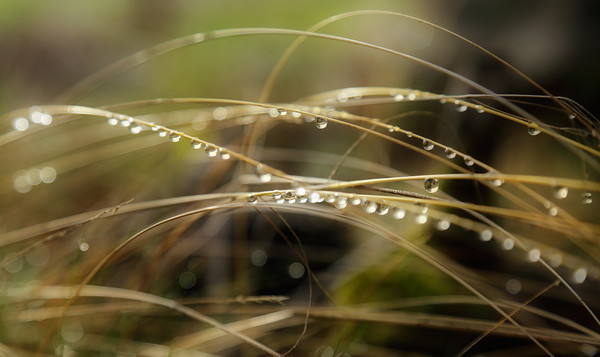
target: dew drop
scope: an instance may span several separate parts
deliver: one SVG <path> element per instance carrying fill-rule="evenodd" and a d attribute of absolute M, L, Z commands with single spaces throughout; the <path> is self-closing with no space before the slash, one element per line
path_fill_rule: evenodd
<path fill-rule="evenodd" d="M 252 264 L 258 267 L 263 266 L 265 265 L 268 259 L 268 256 L 266 252 L 260 249 L 256 249 L 251 253 L 250 260 Z"/>
<path fill-rule="evenodd" d="M 317 117 L 315 121 L 315 125 L 317 129 L 324 129 L 327 127 L 328 123 L 327 119 L 322 117 Z"/>
<path fill-rule="evenodd" d="M 434 193 L 438 191 L 439 187 L 439 181 L 436 179 L 430 178 L 426 178 L 424 182 L 424 187 L 426 191 L 430 193 Z"/>
<path fill-rule="evenodd" d="M 508 238 L 504 240 L 502 244 L 502 249 L 506 250 L 510 250 L 513 249 L 514 245 L 514 241 L 512 238 Z"/>
<path fill-rule="evenodd" d="M 78 245 L 79 250 L 82 252 L 87 252 L 89 249 L 89 245 L 86 241 L 82 239 L 83 240 L 79 240 Z"/>
<path fill-rule="evenodd" d="M 20 117 L 15 119 L 14 119 L 12 123 L 13 128 L 18 131 L 24 131 L 28 129 L 29 125 L 29 121 L 26 119 L 22 117 Z"/>
<path fill-rule="evenodd" d="M 131 126 L 129 129 L 130 133 L 135 134 L 139 134 L 142 130 L 142 126 L 136 124 L 136 125 Z"/>
<path fill-rule="evenodd" d="M 394 210 L 393 214 L 393 218 L 399 220 L 404 218 L 406 214 L 406 213 L 405 209 L 398 208 Z"/>
<path fill-rule="evenodd" d="M 112 126 L 116 126 L 119 122 L 116 118 L 110 117 L 107 121 L 108 125 Z"/>
<path fill-rule="evenodd" d="M 389 206 L 385 204 L 379 204 L 376 209 L 376 213 L 379 215 L 386 215 L 389 211 Z"/>
<path fill-rule="evenodd" d="M 352 197 L 350 200 L 351 205 L 357 206 L 361 204 L 362 201 L 361 198 L 357 197 Z"/>
<path fill-rule="evenodd" d="M 272 175 L 264 170 L 264 166 L 261 164 L 259 164 L 256 168 L 256 175 L 259 179 L 261 182 L 266 183 L 271 181 L 272 177 Z"/>
<path fill-rule="evenodd" d="M 556 199 L 565 199 L 568 195 L 568 187 L 562 186 L 558 186 L 558 185 L 553 187 L 553 194 Z"/>
<path fill-rule="evenodd" d="M 434 148 L 434 144 L 428 140 L 424 138 L 422 144 L 424 149 L 428 151 L 432 150 Z"/>
<path fill-rule="evenodd" d="M 405 133 L 408 138 L 412 138 L 413 134 L 411 131 L 408 131 Z"/>
<path fill-rule="evenodd" d="M 528 124 L 528 133 L 533 136 L 535 136 L 541 133 L 539 126 L 538 125 L 538 124 L 532 122 Z"/>
<path fill-rule="evenodd" d="M 273 199 L 276 203 L 282 203 L 284 202 L 282 193 L 279 191 L 274 191 L 272 195 Z"/>
<path fill-rule="evenodd" d="M 128 120 L 121 120 L 120 123 L 121 126 L 124 127 L 129 127 L 131 124 L 132 123 Z"/>
<path fill-rule="evenodd" d="M 578 268 L 578 269 L 574 271 L 572 275 L 572 279 L 575 283 L 579 284 L 583 283 L 586 279 L 587 275 L 587 269 L 585 268 Z"/>
<path fill-rule="evenodd" d="M 446 98 L 442 98 L 439 100 L 440 104 L 445 104 L 447 103 L 447 99 Z"/>
<path fill-rule="evenodd" d="M 588 192 L 583 195 L 583 203 L 586 204 L 591 204 L 593 202 L 592 198 L 592 194 L 589 192 Z"/>
<path fill-rule="evenodd" d="M 558 214 L 558 208 L 555 206 L 551 204 L 550 205 L 548 208 L 548 214 L 551 216 L 557 216 Z"/>
<path fill-rule="evenodd" d="M 248 195 L 247 200 L 248 202 L 252 204 L 256 204 L 258 200 L 256 196 L 254 195 Z"/>
<path fill-rule="evenodd" d="M 549 259 L 549 263 L 552 267 L 556 268 L 560 266 L 562 263 L 562 255 L 557 253 L 555 254 L 553 254 Z"/>
<path fill-rule="evenodd" d="M 425 214 L 420 214 L 416 216 L 415 220 L 417 224 L 425 224 L 428 220 L 428 216 Z"/>
<path fill-rule="evenodd" d="M 219 147 L 219 151 L 221 159 L 225 160 L 229 160 L 231 156 L 229 152 L 225 151 L 220 148 Z"/>
<path fill-rule="evenodd" d="M 375 212 L 377 210 L 377 206 L 379 206 L 374 202 L 369 202 L 371 201 L 367 202 L 364 208 L 365 212 L 370 214 Z"/>
<path fill-rule="evenodd" d="M 449 229 L 450 227 L 450 222 L 446 220 L 439 220 L 436 224 L 436 228 L 441 231 L 444 231 Z"/>
<path fill-rule="evenodd" d="M 492 239 L 493 235 L 492 231 L 488 229 L 481 231 L 479 235 L 480 239 L 480 240 L 485 241 L 489 241 Z"/>
<path fill-rule="evenodd" d="M 576 118 L 576 116 L 572 114 L 571 114 L 567 117 L 571 120 L 577 119 Z"/>
<path fill-rule="evenodd" d="M 214 146 L 210 145 L 207 145 L 205 148 L 205 150 L 206 154 L 210 157 L 216 157 L 218 153 L 218 148 Z"/>
<path fill-rule="evenodd" d="M 295 193 L 289 191 L 284 194 L 284 199 L 286 203 L 292 204 L 296 202 L 296 197 Z"/>
<path fill-rule="evenodd" d="M 279 110 L 276 108 L 269 108 L 268 111 L 269 116 L 273 117 L 274 118 L 278 117 L 279 115 Z"/>
<path fill-rule="evenodd" d="M 464 162 L 466 166 L 473 166 L 474 164 L 474 160 L 469 156 L 465 156 L 464 158 Z"/>
<path fill-rule="evenodd" d="M 292 112 L 291 111 L 291 115 L 292 117 L 297 119 L 301 117 L 302 115 L 302 113 L 298 112 L 294 112 L 296 111 Z"/>
<path fill-rule="evenodd" d="M 475 109 L 477 112 L 478 113 L 484 113 L 485 111 L 483 107 L 484 106 L 478 105 L 477 106 L 476 104 Z"/>
<path fill-rule="evenodd" d="M 517 294 L 521 291 L 522 287 L 522 285 L 520 281 L 516 279 L 509 279 L 506 283 L 505 287 L 508 293 L 513 294 Z"/>
<path fill-rule="evenodd" d="M 39 174 L 42 182 L 48 184 L 53 182 L 56 180 L 57 174 L 56 170 L 52 167 L 47 166 L 41 169 Z"/>
<path fill-rule="evenodd" d="M 336 196 L 332 194 L 328 194 L 330 195 L 326 195 L 324 199 L 326 201 L 324 202 L 330 203 L 334 203 L 336 198 Z"/>
<path fill-rule="evenodd" d="M 457 106 L 456 109 L 457 112 L 461 112 L 461 113 L 466 111 L 469 108 L 465 105 L 459 105 L 461 106 Z"/>
<path fill-rule="evenodd" d="M 407 96 L 408 100 L 412 101 L 416 99 L 417 95 L 416 97 L 416 93 L 412 92 L 414 93 L 409 93 Z"/>
<path fill-rule="evenodd" d="M 300 203 L 306 203 L 308 201 L 308 197 L 306 193 L 302 193 L 304 194 L 297 194 L 297 202 Z"/>
<path fill-rule="evenodd" d="M 342 209 L 347 207 L 347 198 L 344 196 L 338 196 L 335 201 L 335 202 L 334 206 L 338 209 Z"/>
<path fill-rule="evenodd" d="M 317 203 L 321 202 L 321 197 L 319 193 L 317 192 L 311 192 L 308 199 L 310 203 Z"/>
<path fill-rule="evenodd" d="M 212 114 L 213 118 L 218 121 L 223 120 L 228 117 L 228 112 L 227 108 L 221 107 L 217 107 L 213 110 Z"/>
<path fill-rule="evenodd" d="M 190 142 L 190 146 L 195 150 L 200 149 L 202 147 L 202 143 L 196 140 L 192 139 Z"/>
<path fill-rule="evenodd" d="M 496 187 L 500 187 L 504 182 L 505 181 L 500 178 L 493 178 L 495 179 L 491 179 L 488 181 L 492 186 Z M 492 170 L 487 173 L 490 175 L 495 175 L 498 173 Z"/>
<path fill-rule="evenodd" d="M 527 257 L 528 261 L 532 262 L 536 262 L 540 259 L 541 255 L 541 253 L 539 249 L 536 248 L 529 251 Z"/>
<path fill-rule="evenodd" d="M 172 132 L 169 136 L 169 140 L 172 142 L 177 142 L 179 141 L 181 137 L 178 133 Z"/>
<path fill-rule="evenodd" d="M 289 274 L 292 278 L 297 279 L 301 278 L 304 274 L 305 273 L 305 269 L 304 265 L 298 262 L 295 262 L 289 265 L 288 272 Z"/>
<path fill-rule="evenodd" d="M 453 149 L 449 148 L 446 148 L 445 151 L 445 156 L 449 159 L 454 159 L 452 158 L 456 157 L 456 153 Z"/>
<path fill-rule="evenodd" d="M 162 129 L 158 129 L 158 136 L 161 137 L 166 137 L 168 133 L 166 130 Z"/>
<path fill-rule="evenodd" d="M 400 94 L 398 94 L 394 96 L 394 101 L 403 101 L 404 99 L 404 95 Z"/>

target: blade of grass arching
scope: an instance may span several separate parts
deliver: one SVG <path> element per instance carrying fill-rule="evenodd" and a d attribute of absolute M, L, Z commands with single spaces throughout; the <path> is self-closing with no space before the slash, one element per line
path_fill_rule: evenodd
<path fill-rule="evenodd" d="M 458 357 L 462 356 L 475 346 L 479 342 L 484 338 L 491 333 L 506 321 L 505 317 L 496 324 L 488 330 L 487 330 L 475 339 L 456 355 Z M 547 286 L 531 297 L 516 309 L 510 312 L 509 316 L 513 316 L 522 309 L 540 296 L 544 294 L 552 288 L 559 285 L 561 281 L 557 280 Z"/>
<path fill-rule="evenodd" d="M 87 285 L 96 274 L 114 257 L 130 244 L 147 232 L 164 224 L 197 214 L 213 210 L 241 207 L 245 206 L 238 204 L 231 204 L 220 206 L 212 206 L 190 211 L 164 219 L 143 229 L 130 237 L 120 244 L 102 259 L 80 284 L 72 297 L 68 299 L 63 308 L 63 312 L 60 318 L 53 323 L 38 349 L 37 354 L 39 355 L 46 347 L 58 326 L 62 321 L 67 310 L 74 302 L 82 288 Z M 159 299 L 153 301 L 160 301 L 163 305 L 177 310 L 200 321 L 204 322 L 235 336 L 247 343 L 273 356 L 281 356 L 280 354 L 259 342 L 244 335 L 230 330 L 224 325 L 209 317 L 199 313 L 172 300 L 162 298 L 154 297 Z"/>

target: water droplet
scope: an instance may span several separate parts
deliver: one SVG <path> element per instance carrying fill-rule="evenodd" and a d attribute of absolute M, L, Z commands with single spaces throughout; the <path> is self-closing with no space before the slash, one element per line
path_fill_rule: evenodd
<path fill-rule="evenodd" d="M 485 241 L 489 241 L 492 239 L 493 235 L 492 231 L 488 229 L 481 231 L 479 235 L 480 236 L 480 240 Z"/>
<path fill-rule="evenodd" d="M 459 105 L 461 106 L 457 106 L 456 109 L 457 112 L 464 112 L 469 108 L 465 105 Z"/>
<path fill-rule="evenodd" d="M 271 181 L 272 177 L 272 175 L 266 171 L 264 170 L 264 166 L 261 164 L 259 164 L 256 168 L 256 175 L 259 179 L 261 182 L 266 183 Z"/>
<path fill-rule="evenodd" d="M 110 117 L 107 121 L 108 125 L 112 126 L 116 126 L 119 122 L 116 118 Z"/>
<path fill-rule="evenodd" d="M 549 263 L 552 267 L 556 268 L 560 266 L 562 263 L 562 255 L 558 253 L 554 254 L 549 258 Z"/>
<path fill-rule="evenodd" d="M 386 215 L 389 211 L 389 206 L 385 204 L 379 204 L 376 209 L 376 213 L 379 215 Z"/>
<path fill-rule="evenodd" d="M 438 191 L 439 187 L 439 182 L 437 179 L 427 178 L 426 178 L 424 182 L 424 187 L 426 191 L 430 193 L 434 193 Z"/>
<path fill-rule="evenodd" d="M 18 131 L 23 131 L 27 130 L 28 127 L 29 129 L 29 120 L 28 120 L 24 118 L 16 118 L 12 123 L 13 128 Z"/>
<path fill-rule="evenodd" d="M 442 104 L 446 104 L 447 103 L 447 99 L 446 98 L 442 98 L 438 101 Z"/>
<path fill-rule="evenodd" d="M 250 258 L 251 263 L 256 266 L 260 267 L 265 265 L 267 261 L 268 257 L 267 253 L 261 249 L 257 249 L 252 252 Z"/>
<path fill-rule="evenodd" d="M 474 164 L 474 160 L 469 156 L 465 156 L 464 158 L 464 162 L 466 166 L 473 166 Z"/>
<path fill-rule="evenodd" d="M 219 151 L 221 159 L 225 160 L 229 160 L 231 156 L 230 153 L 220 148 L 219 147 Z"/>
<path fill-rule="evenodd" d="M 286 203 L 292 204 L 296 202 L 296 197 L 295 193 L 289 191 L 284 194 L 284 199 Z"/>
<path fill-rule="evenodd" d="M 120 125 L 123 127 L 128 127 L 132 124 L 131 123 L 130 121 L 125 119 L 120 121 Z"/>
<path fill-rule="evenodd" d="M 217 107 L 213 110 L 212 114 L 213 118 L 218 121 L 223 120 L 228 117 L 228 111 L 226 108 L 222 107 Z"/>
<path fill-rule="evenodd" d="M 500 178 L 493 178 L 495 179 L 491 179 L 488 181 L 492 186 L 496 187 L 500 187 L 504 182 L 505 181 Z M 488 175 L 495 175 L 499 174 L 495 171 L 491 170 L 488 173 Z"/>
<path fill-rule="evenodd" d="M 576 116 L 572 114 L 571 114 L 567 117 L 571 120 L 577 119 L 576 118 Z"/>
<path fill-rule="evenodd" d="M 445 151 L 445 156 L 449 159 L 454 159 L 452 158 L 456 157 L 456 153 L 453 149 L 449 148 L 446 148 Z"/>
<path fill-rule="evenodd" d="M 558 214 L 558 209 L 555 205 L 551 204 L 550 204 L 547 209 L 548 209 L 548 214 L 551 216 L 557 216 Z"/>
<path fill-rule="evenodd" d="M 54 182 L 57 176 L 57 174 L 56 170 L 52 167 L 45 167 L 40 170 L 40 171 L 39 175 L 42 182 L 48 184 Z"/>
<path fill-rule="evenodd" d="M 135 134 L 139 134 L 142 130 L 143 129 L 142 126 L 135 124 L 129 128 L 130 133 Z"/>
<path fill-rule="evenodd" d="M 513 249 L 514 245 L 514 241 L 512 238 L 508 238 L 504 240 L 502 244 L 502 249 L 506 250 L 510 250 Z"/>
<path fill-rule="evenodd" d="M 429 141 L 430 140 L 424 139 L 423 140 L 422 144 L 424 149 L 428 151 L 432 150 L 434 148 L 434 144 Z"/>
<path fill-rule="evenodd" d="M 538 124 L 532 122 L 528 124 L 528 133 L 533 136 L 535 136 L 541 133 L 539 126 L 538 125 Z"/>
<path fill-rule="evenodd" d="M 419 202 L 420 203 L 416 203 L 415 206 L 420 209 L 420 212 L 423 213 L 423 214 L 428 212 L 429 206 L 427 204 Z"/>
<path fill-rule="evenodd" d="M 531 250 L 528 253 L 527 257 L 528 261 L 533 262 L 537 262 L 540 258 L 541 257 L 541 253 L 539 249 L 535 248 Z"/>
<path fill-rule="evenodd" d="M 479 113 L 484 113 L 485 111 L 483 107 L 484 106 L 478 105 L 476 105 L 475 108 L 478 114 Z"/>
<path fill-rule="evenodd" d="M 41 115 L 39 123 L 43 125 L 49 125 L 51 124 L 53 119 L 51 115 L 46 113 L 41 113 Z"/>
<path fill-rule="evenodd" d="M 216 157 L 218 153 L 218 148 L 214 146 L 210 145 L 207 145 L 205 148 L 205 153 L 210 157 Z"/>
<path fill-rule="evenodd" d="M 327 127 L 328 123 L 327 119 L 322 117 L 317 117 L 315 121 L 315 125 L 317 129 L 324 129 Z"/>
<path fill-rule="evenodd" d="M 593 202 L 592 198 L 592 194 L 589 192 L 588 192 L 583 195 L 583 203 L 586 204 L 591 204 Z"/>
<path fill-rule="evenodd" d="M 177 133 L 173 132 L 169 135 L 169 140 L 172 142 L 177 142 L 179 141 L 181 136 Z"/>
<path fill-rule="evenodd" d="M 416 93 L 409 93 L 407 96 L 408 100 L 412 101 L 416 99 L 417 95 L 416 97 Z"/>
<path fill-rule="evenodd" d="M 291 111 L 291 115 L 292 117 L 297 119 L 301 117 L 302 115 L 302 113 L 298 112 L 294 112 L 296 111 L 292 112 Z"/>
<path fill-rule="evenodd" d="M 40 174 L 40 170 L 35 168 L 31 168 L 33 169 L 29 169 L 25 175 L 26 180 L 28 184 L 33 186 L 38 185 L 42 182 L 42 180 Z"/>
<path fill-rule="evenodd" d="M 329 195 L 325 195 L 324 199 L 326 203 L 331 203 L 335 202 L 335 195 L 331 194 L 327 194 Z"/>
<path fill-rule="evenodd" d="M 408 131 L 405 133 L 408 138 L 412 138 L 413 134 L 411 131 Z"/>
<path fill-rule="evenodd" d="M 376 211 L 378 206 L 375 202 L 367 201 L 364 208 L 365 212 L 370 214 L 375 212 Z"/>
<path fill-rule="evenodd" d="M 288 272 L 289 274 L 292 278 L 297 279 L 301 278 L 304 274 L 305 273 L 305 269 L 304 265 L 298 262 L 295 262 L 289 265 Z"/>
<path fill-rule="evenodd" d="M 362 201 L 361 198 L 357 197 L 351 197 L 350 200 L 351 205 L 357 206 L 361 204 Z"/>
<path fill-rule="evenodd" d="M 404 95 L 400 94 L 398 94 L 394 96 L 394 101 L 403 101 L 404 99 Z"/>
<path fill-rule="evenodd" d="M 428 216 L 425 214 L 420 214 L 416 216 L 415 221 L 418 224 L 425 224 L 428 220 Z"/>
<path fill-rule="evenodd" d="M 318 192 L 311 192 L 309 196 L 309 202 L 312 203 L 317 203 L 322 202 L 321 200 L 322 198 Z"/>
<path fill-rule="evenodd" d="M 308 197 L 306 193 L 302 193 L 304 194 L 297 194 L 297 202 L 300 203 L 306 203 L 308 201 Z"/>
<path fill-rule="evenodd" d="M 340 92 L 339 92 L 337 96 L 337 100 L 342 103 L 347 102 L 349 98 L 349 96 L 347 92 L 342 91 Z"/>
<path fill-rule="evenodd" d="M 151 129 L 153 131 L 158 131 L 160 128 L 160 126 L 153 124 L 155 123 L 150 123 Z"/>
<path fill-rule="evenodd" d="M 521 291 L 522 287 L 522 285 L 520 281 L 516 279 L 509 279 L 506 283 L 505 287 L 508 293 L 513 294 L 517 294 Z"/>
<path fill-rule="evenodd" d="M 586 280 L 587 276 L 587 269 L 585 268 L 578 268 L 578 269 L 574 271 L 572 275 L 572 279 L 575 283 L 580 284 L 584 282 Z"/>
<path fill-rule="evenodd" d="M 335 201 L 335 204 L 334 204 L 337 209 L 342 209 L 346 207 L 347 207 L 347 198 L 344 196 L 338 196 Z"/>
<path fill-rule="evenodd" d="M 398 208 L 394 210 L 393 214 L 393 218 L 399 220 L 404 218 L 406 214 L 406 213 L 405 209 L 399 208 Z"/>
<path fill-rule="evenodd" d="M 247 196 L 247 201 L 252 204 L 256 204 L 258 200 L 258 198 L 254 195 L 251 194 Z"/>
<path fill-rule="evenodd" d="M 192 139 L 190 142 L 190 146 L 194 149 L 196 150 L 201 148 L 202 147 L 202 143 L 196 140 Z"/>
<path fill-rule="evenodd" d="M 272 195 L 273 199 L 276 203 L 282 203 L 284 202 L 282 193 L 279 191 L 274 191 Z"/>
<path fill-rule="evenodd" d="M 565 199 L 568 195 L 568 187 L 562 186 L 558 186 L 558 185 L 553 187 L 553 194 L 556 199 Z"/>
<path fill-rule="evenodd" d="M 450 226 L 450 222 L 446 220 L 439 220 L 436 224 L 436 228 L 441 231 L 443 231 L 448 230 Z"/>
<path fill-rule="evenodd" d="M 269 108 L 268 111 L 269 116 L 273 117 L 274 118 L 278 117 L 279 115 L 279 110 L 276 108 Z"/>
<path fill-rule="evenodd" d="M 158 130 L 158 136 L 161 137 L 166 137 L 168 133 L 167 131 L 161 128 L 159 129 Z"/>
<path fill-rule="evenodd" d="M 78 242 L 78 247 L 81 252 L 87 252 L 89 249 L 89 245 L 85 240 L 81 239 Z"/>

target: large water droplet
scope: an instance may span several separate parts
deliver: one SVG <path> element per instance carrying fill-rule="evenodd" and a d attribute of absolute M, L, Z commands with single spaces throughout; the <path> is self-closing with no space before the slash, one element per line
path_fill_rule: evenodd
<path fill-rule="evenodd" d="M 464 162 L 466 166 L 473 166 L 474 164 L 474 160 L 469 156 L 465 156 L 464 158 Z"/>
<path fill-rule="evenodd" d="M 202 147 L 202 143 L 196 140 L 193 140 L 193 138 L 190 142 L 190 146 L 194 149 L 196 150 L 201 148 Z"/>
<path fill-rule="evenodd" d="M 169 135 L 169 140 L 172 142 L 177 142 L 179 141 L 181 136 L 177 133 L 173 132 Z"/>
<path fill-rule="evenodd" d="M 453 149 L 449 148 L 446 148 L 445 151 L 445 156 L 449 159 L 454 159 L 452 158 L 456 157 L 456 153 Z"/>
<path fill-rule="evenodd" d="M 317 129 L 324 129 L 327 127 L 328 123 L 327 119 L 322 117 L 317 117 L 315 121 L 315 125 Z"/>
<path fill-rule="evenodd" d="M 583 203 L 586 204 L 591 204 L 593 202 L 592 198 L 592 194 L 589 192 L 588 192 L 583 195 Z"/>
<path fill-rule="evenodd" d="M 562 186 L 558 186 L 558 185 L 553 187 L 553 194 L 556 199 L 565 199 L 568 195 L 568 187 Z"/>
<path fill-rule="evenodd" d="M 220 148 L 218 149 L 221 159 L 225 160 L 229 160 L 231 156 L 230 153 Z"/>
<path fill-rule="evenodd" d="M 205 151 L 207 155 L 207 156 L 212 157 L 216 157 L 218 153 L 218 148 L 214 146 L 210 145 L 208 145 L 205 147 Z"/>
<path fill-rule="evenodd" d="M 538 125 L 538 124 L 532 122 L 528 124 L 528 133 L 533 136 L 535 136 L 541 133 L 539 126 Z"/>
<path fill-rule="evenodd" d="M 406 214 L 406 213 L 405 209 L 399 208 L 398 208 L 394 210 L 393 214 L 393 218 L 399 220 L 404 218 Z"/>
<path fill-rule="evenodd" d="M 251 194 L 252 195 L 248 195 L 247 200 L 248 202 L 252 204 L 256 204 L 258 200 L 256 196 Z"/>
<path fill-rule="evenodd" d="M 484 113 L 485 111 L 483 107 L 484 106 L 478 105 L 477 106 L 476 104 L 475 109 L 477 112 L 478 113 Z"/>
<path fill-rule="evenodd" d="M 379 215 L 386 215 L 389 211 L 389 206 L 385 204 L 379 204 L 376 209 L 376 213 Z"/>
<path fill-rule="evenodd" d="M 344 196 L 338 196 L 335 200 L 334 206 L 338 209 L 342 209 L 346 207 L 347 207 L 347 198 Z"/>
<path fill-rule="evenodd" d="M 586 279 L 587 275 L 587 269 L 585 268 L 580 268 L 576 270 L 575 270 L 572 275 L 572 278 L 575 283 L 579 284 L 583 283 Z"/>
<path fill-rule="evenodd" d="M 322 199 L 321 195 L 317 192 L 311 192 L 309 196 L 309 202 L 312 203 L 317 203 L 321 202 Z"/>
<path fill-rule="evenodd" d="M 292 204 L 296 202 L 296 196 L 294 192 L 289 191 L 284 194 L 284 199 L 286 203 Z"/>
<path fill-rule="evenodd" d="M 166 137 L 168 133 L 165 129 L 158 129 L 158 136 L 161 137 Z"/>
<path fill-rule="evenodd" d="M 459 112 L 464 112 L 469 108 L 465 105 L 460 105 L 456 107 L 456 111 Z"/>
<path fill-rule="evenodd" d="M 274 191 L 272 195 L 273 199 L 276 203 L 283 203 L 284 201 L 282 193 L 279 191 Z"/>
<path fill-rule="evenodd" d="M 261 164 L 259 164 L 256 168 L 256 174 L 260 181 L 264 183 L 270 182 L 272 177 L 272 175 L 266 171 L 264 170 L 264 166 Z"/>
<path fill-rule="evenodd" d="M 528 253 L 527 257 L 528 261 L 533 262 L 537 262 L 540 258 L 541 257 L 541 253 L 539 249 L 535 248 L 531 250 Z"/>
<path fill-rule="evenodd" d="M 109 119 L 108 117 L 107 123 L 108 121 L 108 125 L 112 126 L 116 126 L 119 122 L 116 118 L 110 117 Z"/>
<path fill-rule="evenodd" d="M 367 202 L 366 203 L 364 209 L 366 213 L 374 213 L 377 209 L 378 205 L 374 202 L 369 202 L 371 201 Z"/>
<path fill-rule="evenodd" d="M 415 220 L 417 224 L 425 224 L 428 220 L 428 216 L 425 214 L 420 214 L 416 216 Z"/>
<path fill-rule="evenodd" d="M 135 134 L 139 134 L 142 130 L 143 129 L 142 126 L 135 124 L 129 128 L 130 133 Z"/>
<path fill-rule="evenodd" d="M 481 231 L 479 235 L 480 235 L 480 239 L 483 241 L 489 241 L 492 239 L 493 235 L 492 231 L 488 229 Z"/>
<path fill-rule="evenodd" d="M 120 121 L 120 125 L 123 127 L 128 127 L 132 124 L 131 123 L 129 120 L 125 119 Z"/>
<path fill-rule="evenodd" d="M 450 226 L 450 222 L 446 220 L 439 220 L 436 224 L 436 228 L 441 231 L 443 231 L 448 230 Z"/>
<path fill-rule="evenodd" d="M 514 241 L 512 238 L 508 238 L 504 240 L 502 244 L 502 249 L 506 250 L 510 250 L 513 249 L 514 245 Z"/>
<path fill-rule="evenodd" d="M 424 149 L 428 151 L 432 150 L 434 148 L 434 144 L 428 140 L 424 138 L 422 144 Z"/>
<path fill-rule="evenodd" d="M 439 181 L 436 179 L 430 178 L 426 178 L 424 182 L 424 187 L 426 191 L 430 193 L 434 193 L 438 191 L 439 187 Z"/>

